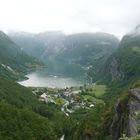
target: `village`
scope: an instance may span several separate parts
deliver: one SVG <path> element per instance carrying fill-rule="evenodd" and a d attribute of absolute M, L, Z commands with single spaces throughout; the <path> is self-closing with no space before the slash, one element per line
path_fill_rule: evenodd
<path fill-rule="evenodd" d="M 80 86 L 82 87 L 73 87 L 61 89 L 53 88 L 48 88 L 44 87 L 40 88 L 32 88 L 32 92 L 38 97 L 39 101 L 43 102 L 47 104 L 51 103 L 55 104 L 59 106 L 62 112 L 64 112 L 68 117 L 69 115 L 69 114 L 74 112 L 76 110 L 80 108 L 86 109 L 90 109 L 94 107 L 97 104 L 104 104 L 104 102 L 100 99 L 95 96 L 94 90 L 85 86 Z M 95 86 L 94 84 L 93 86 Z"/>

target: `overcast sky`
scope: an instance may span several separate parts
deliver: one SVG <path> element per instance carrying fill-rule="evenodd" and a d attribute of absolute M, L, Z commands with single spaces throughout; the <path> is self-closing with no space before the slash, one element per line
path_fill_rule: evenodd
<path fill-rule="evenodd" d="M 66 33 L 70 34 L 80 32 L 106 32 L 111 33 L 119 37 L 119 38 L 126 33 L 131 31 L 136 25 L 140 24 L 140 0 L 0 0 L 0 30 L 10 30 L 21 31 L 36 32 L 40 32 L 54 30 L 62 30 Z"/>

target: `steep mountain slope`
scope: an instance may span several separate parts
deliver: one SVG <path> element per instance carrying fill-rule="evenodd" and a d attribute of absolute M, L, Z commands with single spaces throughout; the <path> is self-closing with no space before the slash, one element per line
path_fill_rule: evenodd
<path fill-rule="evenodd" d="M 120 100 L 116 105 L 115 110 L 115 114 L 113 118 L 113 122 L 111 127 L 112 129 L 112 138 L 113 140 L 117 140 L 123 135 L 121 134 L 125 134 L 129 137 L 135 136 L 139 134 L 140 122 L 140 112 L 139 114 L 140 108 L 140 87 L 138 88 L 137 88 L 129 90 L 127 99 Z"/>
<path fill-rule="evenodd" d="M 116 52 L 113 53 L 111 57 L 109 57 L 106 63 L 100 72 L 102 73 L 101 79 L 102 78 L 106 79 L 109 81 L 118 81 L 129 82 L 133 79 L 138 78 L 140 75 L 140 36 L 139 34 L 135 34 L 135 32 L 132 33 L 127 35 L 123 37 L 122 41 L 120 43 L 119 47 Z M 135 29 L 138 30 L 138 29 L 139 28 Z"/>
<path fill-rule="evenodd" d="M 6 34 L 1 31 L 0 32 L 0 75 L 11 78 L 16 79 L 29 70 L 28 68 L 33 68 L 34 65 L 38 63 L 37 62 L 34 58 L 30 57 L 15 44 Z"/>
<path fill-rule="evenodd" d="M 117 57 L 115 58 L 118 66 L 115 68 L 117 72 L 116 75 L 112 80 L 122 81 L 128 85 L 127 91 L 124 92 L 126 93 L 122 93 L 123 99 L 119 100 L 115 108 L 115 114 L 113 118 L 112 129 L 112 138 L 113 140 L 117 140 L 123 135 L 121 134 L 126 134 L 127 137 L 123 137 L 122 139 L 129 139 L 128 137 L 132 137 L 131 139 L 133 140 L 133 139 L 137 140 L 139 139 L 140 131 L 140 123 L 139 125 L 140 119 L 140 113 L 139 115 L 140 109 L 140 60 L 140 26 L 137 26 L 134 30 L 134 31 L 125 36 L 122 41 L 119 50 L 115 53 L 119 53 L 120 49 L 120 55 L 116 55 Z M 120 74 L 119 77 L 117 73 L 121 73 Z"/>
<path fill-rule="evenodd" d="M 21 47 L 20 48 L 24 51 L 29 55 L 35 57 L 40 58 L 40 57 L 44 51 L 45 47 L 46 47 L 43 42 L 40 41 L 35 39 L 35 37 L 34 39 L 35 34 L 24 32 L 9 32 L 8 34 L 13 41 L 16 42 L 17 45 Z"/>
<path fill-rule="evenodd" d="M 90 77 L 96 74 L 96 73 L 100 67 L 106 60 L 116 49 L 118 47 L 118 43 L 119 43 L 118 39 L 112 35 L 104 33 L 95 33 L 93 34 L 87 33 L 86 33 L 77 34 L 68 36 L 66 42 L 67 49 L 62 53 L 63 58 L 67 61 L 67 63 L 79 65 L 86 74 Z M 94 73 L 90 73 L 90 69 L 94 71 Z"/>
<path fill-rule="evenodd" d="M 88 70 L 92 68 L 96 72 L 97 69 L 100 64 L 104 63 L 104 62 L 112 53 L 117 47 L 119 42 L 117 38 L 112 35 L 104 33 L 85 33 L 69 35 L 65 35 L 64 33 L 60 31 L 55 31 L 57 32 L 46 32 L 35 35 L 30 38 L 29 39 L 27 35 L 26 38 L 21 35 L 20 36 L 16 35 L 11 35 L 11 38 L 18 44 L 28 53 L 38 58 L 48 65 L 48 72 L 58 74 L 64 74 L 72 76 L 77 76 L 84 75 Z M 24 43 L 27 43 L 25 48 Z M 30 39 L 30 43 L 28 42 Z"/>

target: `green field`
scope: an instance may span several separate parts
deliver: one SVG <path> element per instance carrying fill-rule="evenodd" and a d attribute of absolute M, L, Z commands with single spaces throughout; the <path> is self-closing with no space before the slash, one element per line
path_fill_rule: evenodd
<path fill-rule="evenodd" d="M 89 92 L 87 93 L 93 95 L 97 97 L 101 97 L 104 93 L 105 95 L 105 93 L 107 89 L 106 85 L 89 85 L 86 87 L 86 91 Z"/>
<path fill-rule="evenodd" d="M 98 99 L 92 96 L 88 95 L 83 95 L 84 100 L 87 100 L 93 103 L 98 104 L 104 104 L 104 101 L 100 99 Z"/>

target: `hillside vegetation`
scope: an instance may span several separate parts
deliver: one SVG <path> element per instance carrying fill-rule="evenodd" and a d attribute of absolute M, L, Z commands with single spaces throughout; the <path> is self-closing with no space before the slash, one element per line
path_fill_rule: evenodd
<path fill-rule="evenodd" d="M 30 71 L 38 65 L 40 65 L 40 63 L 34 59 L 35 58 L 29 56 L 12 41 L 6 34 L 1 31 L 0 32 L 0 75 L 1 75 L 7 78 L 17 79 L 21 77 L 23 78 L 26 72 Z"/>
<path fill-rule="evenodd" d="M 132 81 L 132 80 L 136 80 L 140 75 L 140 55 L 139 51 L 140 47 L 140 36 L 138 36 L 134 37 L 130 35 L 126 35 L 122 40 L 120 43 L 119 48 L 113 53 L 111 57 L 109 57 L 104 66 L 100 72 L 100 74 L 101 78 L 107 81 L 122 81 L 128 83 Z"/>
<path fill-rule="evenodd" d="M 28 89 L 12 81 L 6 80 L 2 78 L 0 78 L 0 128 L 0 138 L 4 140 L 9 139 L 27 139 L 32 140 L 30 139 L 47 140 L 45 139 L 50 140 L 58 139 L 62 136 L 63 132 L 64 124 L 65 117 L 63 113 L 60 112 L 58 108 L 54 105 L 49 106 L 49 105 L 44 104 L 41 102 L 39 102 L 38 98 Z"/>

